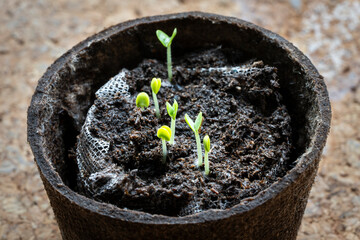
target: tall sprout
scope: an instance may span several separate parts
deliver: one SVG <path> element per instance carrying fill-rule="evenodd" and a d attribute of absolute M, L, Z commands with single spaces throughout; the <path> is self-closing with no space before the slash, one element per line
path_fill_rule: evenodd
<path fill-rule="evenodd" d="M 172 80 L 172 68 L 171 49 L 171 44 L 173 40 L 177 33 L 177 29 L 175 28 L 173 31 L 172 36 L 170 37 L 165 33 L 163 31 L 159 30 L 156 31 L 156 34 L 159 40 L 162 44 L 167 50 L 167 60 L 168 78 L 170 83 Z"/>
<path fill-rule="evenodd" d="M 202 165 L 202 152 L 200 139 L 199 132 L 203 120 L 202 113 L 203 112 L 200 112 L 197 117 L 194 124 L 193 120 L 187 115 L 189 114 L 185 114 L 185 120 L 186 122 L 195 134 L 195 136 L 197 147 L 198 160 L 196 165 L 199 167 Z"/>

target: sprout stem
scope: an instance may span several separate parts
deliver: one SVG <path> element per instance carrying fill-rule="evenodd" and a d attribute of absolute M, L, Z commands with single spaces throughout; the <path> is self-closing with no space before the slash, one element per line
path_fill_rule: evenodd
<path fill-rule="evenodd" d="M 198 160 L 197 165 L 199 168 L 202 164 L 202 150 L 201 146 L 200 137 L 198 133 L 196 132 L 195 131 L 195 135 L 197 147 Z"/>
<path fill-rule="evenodd" d="M 205 175 L 209 175 L 209 167 L 208 154 L 211 150 L 210 145 L 210 139 L 208 135 L 207 135 L 203 138 L 204 152 L 205 152 L 204 157 L 204 161 Z"/>
<path fill-rule="evenodd" d="M 160 119 L 160 114 L 159 105 L 156 94 L 152 91 L 152 94 L 155 107 L 156 115 L 156 117 Z"/>
<path fill-rule="evenodd" d="M 205 175 L 209 175 L 209 171 L 210 173 L 209 168 L 208 153 L 207 150 L 206 152 L 205 150 L 204 157 L 204 161 Z"/>
<path fill-rule="evenodd" d="M 175 133 L 175 129 L 176 119 L 171 118 L 171 130 L 172 136 L 171 134 L 170 144 L 173 145 L 174 145 L 175 141 L 174 143 Z"/>
<path fill-rule="evenodd" d="M 169 81 L 171 84 L 172 78 L 172 68 L 171 53 L 171 46 L 170 44 L 167 48 L 167 60 L 168 76 Z"/>
<path fill-rule="evenodd" d="M 162 139 L 162 146 L 163 156 L 163 160 L 162 161 L 164 165 L 166 163 L 167 153 L 166 140 L 164 139 Z"/>

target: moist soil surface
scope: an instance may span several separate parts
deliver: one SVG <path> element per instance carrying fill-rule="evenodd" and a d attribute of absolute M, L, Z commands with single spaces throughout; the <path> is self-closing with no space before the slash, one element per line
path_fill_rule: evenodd
<path fill-rule="evenodd" d="M 144 61 L 127 75 L 130 97 L 119 96 L 112 99 L 95 99 L 96 110 L 92 134 L 110 142 L 110 150 L 106 157 L 106 161 L 115 163 L 122 173 L 122 181 L 114 189 L 90 196 L 98 200 L 114 204 L 120 207 L 152 213 L 173 216 L 183 216 L 211 209 L 224 209 L 232 207 L 247 197 L 248 202 L 257 194 L 285 175 L 292 165 L 289 158 L 292 151 L 290 117 L 279 93 L 279 85 L 276 68 L 262 64 L 261 59 L 244 60 L 240 52 L 220 47 L 185 55 L 174 60 L 172 85 L 167 80 L 166 62 L 150 59 Z M 200 131 L 201 141 L 207 133 L 211 140 L 211 150 L 209 154 L 210 174 L 206 177 L 203 167 L 196 168 L 197 154 L 195 136 L 183 118 L 186 112 L 194 121 L 200 110 L 204 118 Z M 166 163 L 162 164 L 162 148 L 161 141 L 157 136 L 157 130 L 163 125 L 171 125 L 165 106 L 166 101 L 172 104 L 175 98 L 179 105 L 176 122 L 175 145 L 167 144 L 168 152 Z M 156 118 L 151 95 L 150 82 L 154 76 L 162 79 L 162 87 L 157 95 L 161 112 L 161 119 Z M 137 94 L 143 91 L 148 93 L 151 99 L 151 106 L 144 110 L 137 109 L 135 102 Z M 241 66 L 252 70 L 243 71 L 243 74 L 234 74 L 230 67 Z M 101 185 L 107 183 L 105 179 L 97 183 Z M 216 71 L 220 67 L 227 67 Z"/>

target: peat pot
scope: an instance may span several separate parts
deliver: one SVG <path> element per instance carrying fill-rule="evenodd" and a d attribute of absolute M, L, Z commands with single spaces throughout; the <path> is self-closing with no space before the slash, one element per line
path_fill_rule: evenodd
<path fill-rule="evenodd" d="M 143 18 L 118 24 L 90 37 L 78 44 L 58 59 L 47 70 L 39 82 L 28 110 L 28 137 L 39 171 L 62 235 L 63 239 L 295 239 L 299 228 L 330 126 L 331 112 L 327 90 L 323 78 L 305 55 L 290 43 L 278 35 L 250 23 L 235 18 L 199 12 L 183 13 Z M 283 98 L 292 120 L 293 140 L 296 150 L 292 154 L 294 166 L 283 178 L 250 199 L 243 199 L 240 203 L 226 210 L 208 210 L 192 215 L 180 217 L 172 217 L 119 208 L 113 205 L 99 202 L 86 197 L 73 190 L 76 183 L 77 167 L 71 155 L 87 112 L 94 100 L 96 90 L 123 68 L 132 69 L 145 58 L 165 59 L 165 49 L 156 39 L 155 30 L 160 29 L 170 34 L 175 26 L 179 30 L 173 45 L 173 55 L 218 46 L 224 46 L 240 50 L 250 58 L 260 59 L 265 63 L 277 68 Z"/>

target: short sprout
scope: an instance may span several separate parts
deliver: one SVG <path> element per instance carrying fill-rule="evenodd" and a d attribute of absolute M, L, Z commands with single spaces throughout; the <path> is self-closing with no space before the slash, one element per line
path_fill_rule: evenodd
<path fill-rule="evenodd" d="M 185 114 L 185 120 L 186 122 L 193 131 L 195 134 L 196 141 L 197 147 L 198 158 L 197 165 L 199 168 L 202 164 L 202 154 L 200 138 L 199 134 L 199 130 L 203 121 L 202 112 L 200 112 L 197 117 L 194 124 L 193 120 L 187 115 L 189 114 Z"/>
<path fill-rule="evenodd" d="M 160 113 L 159 104 L 156 96 L 160 89 L 161 85 L 161 79 L 159 78 L 153 78 L 151 82 L 151 86 L 153 99 L 155 107 L 156 114 L 157 118 L 160 118 Z"/>
<path fill-rule="evenodd" d="M 161 139 L 162 139 L 162 143 L 163 157 L 163 161 L 161 162 L 165 163 L 166 161 L 167 154 L 166 141 L 170 141 L 171 137 L 171 129 L 167 126 L 165 125 L 160 128 L 159 128 L 157 132 L 157 136 Z"/>
<path fill-rule="evenodd" d="M 210 171 L 209 168 L 208 153 L 209 153 L 211 149 L 210 148 L 210 139 L 208 135 L 206 135 L 203 139 L 203 143 L 205 152 L 204 157 L 204 161 L 205 175 L 209 175 Z"/>
<path fill-rule="evenodd" d="M 156 34 L 159 40 L 163 45 L 163 46 L 167 48 L 167 59 L 168 77 L 168 78 L 171 83 L 172 78 L 172 74 L 171 51 L 171 44 L 173 40 L 177 33 L 177 29 L 175 28 L 173 31 L 172 36 L 170 37 L 165 33 L 163 31 L 159 30 L 156 31 Z"/>
<path fill-rule="evenodd" d="M 174 144 L 175 132 L 176 117 L 178 109 L 178 104 L 176 100 L 174 98 L 174 102 L 172 106 L 167 102 L 166 101 L 166 105 L 167 111 L 168 113 L 171 118 L 171 129 L 172 133 L 170 143 L 172 145 Z"/>
<path fill-rule="evenodd" d="M 148 94 L 144 92 L 142 92 L 138 94 L 136 100 L 136 106 L 142 109 L 143 111 L 145 107 L 148 107 L 150 102 Z"/>

